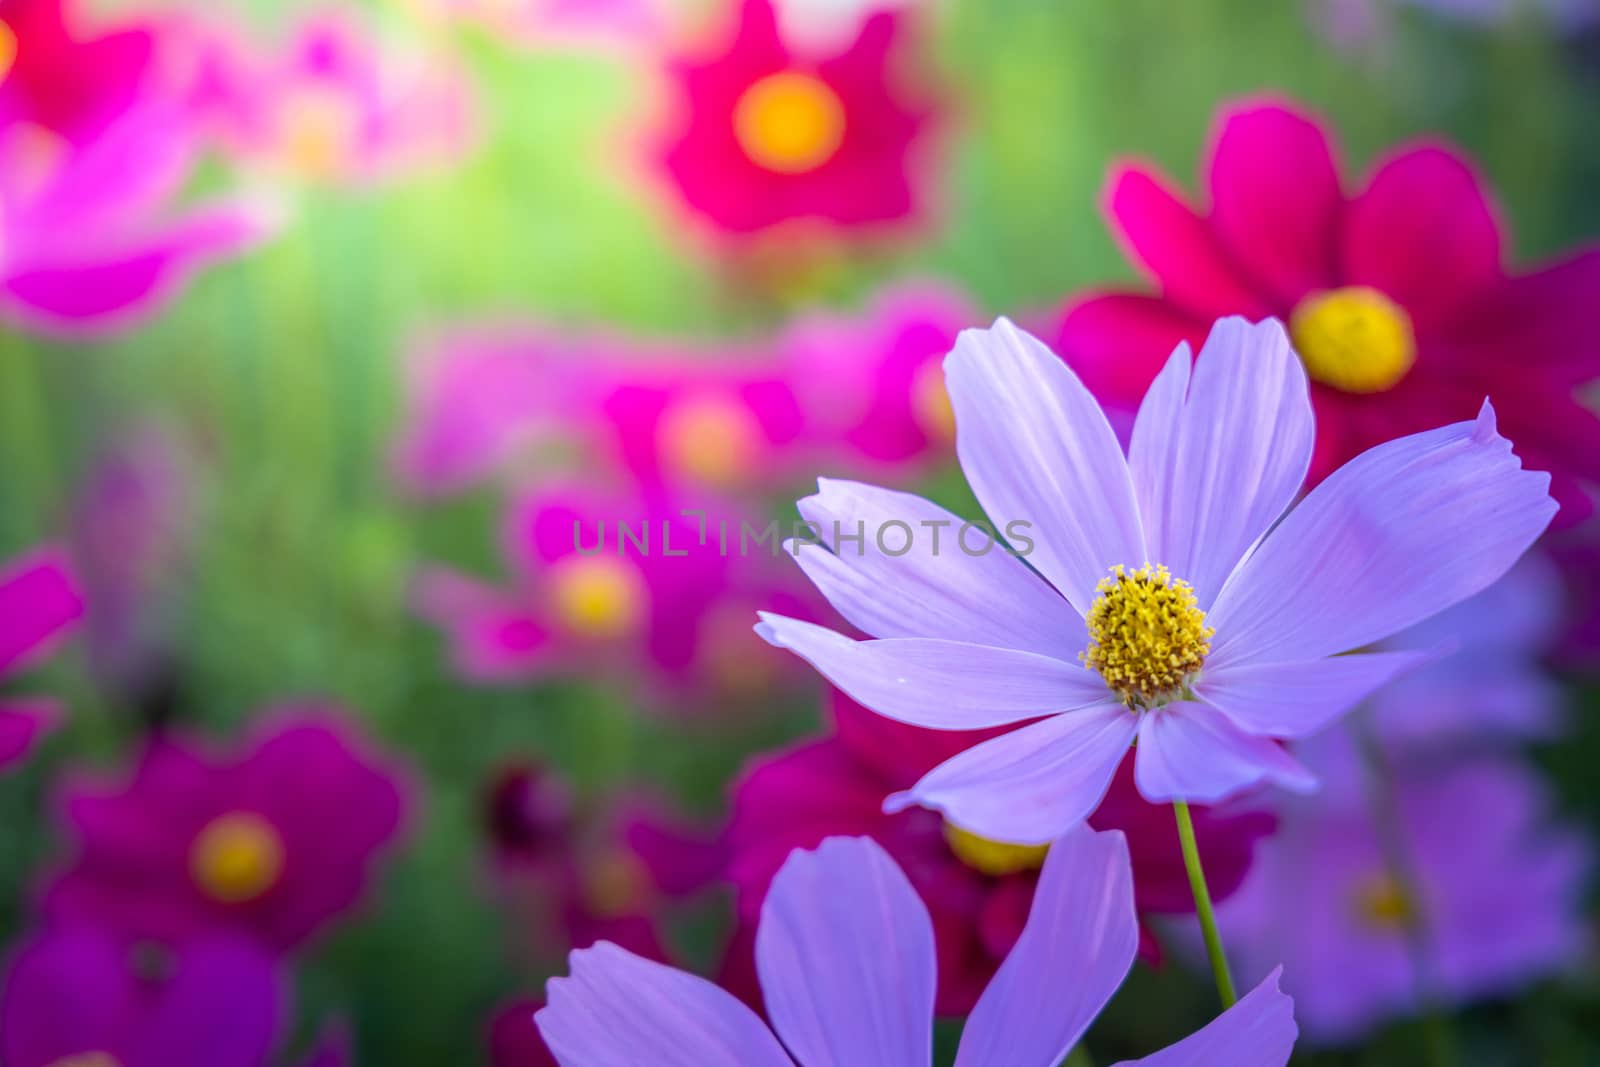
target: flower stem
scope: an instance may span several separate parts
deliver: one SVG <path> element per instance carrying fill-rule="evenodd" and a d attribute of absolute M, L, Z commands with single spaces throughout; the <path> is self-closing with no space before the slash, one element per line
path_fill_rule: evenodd
<path fill-rule="evenodd" d="M 1233 1007 L 1238 998 L 1228 963 L 1217 928 L 1212 902 L 1200 858 L 1189 808 L 1185 801 L 1173 801 L 1184 861 L 1219 996 L 1224 1010 Z"/>

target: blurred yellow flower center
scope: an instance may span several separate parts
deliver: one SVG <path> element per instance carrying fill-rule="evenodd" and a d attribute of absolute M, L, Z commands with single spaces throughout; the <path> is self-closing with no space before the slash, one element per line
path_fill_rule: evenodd
<path fill-rule="evenodd" d="M 1086 618 L 1089 645 L 1081 657 L 1129 707 L 1153 707 L 1179 697 L 1189 678 L 1198 671 L 1209 651 L 1214 630 L 1206 626 L 1205 614 L 1198 606 L 1192 586 L 1186 581 L 1173 579 L 1167 567 L 1146 565 L 1133 572 L 1118 564 L 1097 587 L 1097 595 Z"/>
<path fill-rule="evenodd" d="M 108 1053 L 96 1051 L 92 1052 L 77 1053 L 52 1061 L 48 1067 L 121 1067 L 120 1061 Z"/>
<path fill-rule="evenodd" d="M 256 814 L 236 811 L 224 814 L 208 822 L 191 844 L 189 860 L 191 875 L 205 894 L 222 903 L 245 903 L 259 898 L 275 886 L 283 873 L 286 852 L 280 835 L 270 822 Z"/>
<path fill-rule="evenodd" d="M 599 916 L 612 917 L 624 915 L 638 908 L 649 891 L 650 877 L 642 862 L 631 852 L 619 849 L 607 852 L 590 865 L 584 876 L 584 892 L 585 902 L 591 911 Z"/>
<path fill-rule="evenodd" d="M 1399 882 L 1390 874 L 1379 874 L 1359 887 L 1356 893 L 1356 908 L 1358 916 L 1370 926 L 1383 930 L 1403 930 L 1416 921 L 1416 908 L 1410 896 Z"/>
<path fill-rule="evenodd" d="M 955 439 L 956 427 L 954 410 L 946 385 L 942 364 L 937 360 L 931 360 L 917 372 L 912 383 L 911 402 L 914 419 L 919 427 L 931 440 L 949 442 Z"/>
<path fill-rule="evenodd" d="M 647 594 L 636 567 L 626 560 L 615 556 L 569 556 L 553 565 L 550 577 L 554 609 L 564 626 L 581 637 L 593 639 L 613 639 L 630 633 L 644 617 Z"/>
<path fill-rule="evenodd" d="M 351 168 L 362 119 L 356 105 L 346 94 L 330 89 L 306 88 L 290 94 L 279 104 L 278 121 L 279 150 L 285 166 L 291 171 L 312 181 L 333 181 L 346 176 Z"/>
<path fill-rule="evenodd" d="M 734 111 L 734 127 L 738 142 L 749 158 L 759 166 L 778 173 L 797 174 L 816 169 L 833 157 L 843 141 L 846 119 L 843 104 L 831 88 L 815 76 L 786 71 L 763 78 L 748 89 L 739 100 Z"/>
<path fill-rule="evenodd" d="M 18 46 L 16 34 L 4 20 L 0 20 L 0 80 L 5 79 L 9 74 L 17 58 Z"/>
<path fill-rule="evenodd" d="M 671 406 L 663 415 L 658 430 L 658 440 L 663 456 L 671 468 L 700 482 L 723 488 L 734 486 L 749 473 L 752 461 L 762 447 L 764 433 L 752 412 L 736 399 L 718 395 L 709 395 L 685 400 Z"/>
<path fill-rule="evenodd" d="M 1346 392 L 1362 394 L 1381 392 L 1393 387 L 1408 373 L 1417 356 L 1411 319 L 1405 310 L 1378 290 L 1366 287 L 1347 287 L 1308 296 L 1291 315 L 1290 332 L 1295 348 L 1313 379 Z"/>
<path fill-rule="evenodd" d="M 943 828 L 945 838 L 952 852 L 967 866 L 984 874 L 997 877 L 1038 869 L 1042 867 L 1049 845 L 1020 845 L 988 839 L 965 830 L 947 821 Z"/>

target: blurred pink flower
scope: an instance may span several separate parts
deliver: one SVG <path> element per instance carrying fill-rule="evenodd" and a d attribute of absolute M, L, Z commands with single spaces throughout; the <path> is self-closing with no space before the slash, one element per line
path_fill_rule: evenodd
<path fill-rule="evenodd" d="M 967 1013 L 1021 933 L 1046 849 L 1002 844 L 968 834 L 923 808 L 885 814 L 883 799 L 913 783 L 939 763 L 1004 730 L 974 735 L 918 729 L 876 716 L 836 692 L 831 697 L 833 733 L 753 763 L 735 786 L 728 836 L 728 878 L 737 886 L 740 922 L 751 926 L 758 916 L 771 880 L 793 849 L 813 848 L 828 836 L 864 834 L 879 842 L 901 864 L 933 916 L 940 966 L 939 1013 L 954 1016 Z M 1135 900 L 1141 913 L 1193 913 L 1193 902 L 1170 809 L 1143 801 L 1134 786 L 1131 760 L 1126 760 L 1089 824 L 1098 829 L 1119 829 L 1127 835 L 1132 857 Z M 1274 829 L 1274 817 L 1260 812 L 1195 807 L 1195 819 L 1212 891 L 1219 900 L 1228 897 L 1244 878 L 1257 842 Z M 1147 932 L 1142 952 L 1154 959 L 1160 952 Z"/>
<path fill-rule="evenodd" d="M 1227 315 L 1282 319 L 1312 380 L 1317 435 L 1308 487 L 1372 446 L 1473 416 L 1488 396 L 1528 469 L 1552 472 L 1551 494 L 1561 505 L 1557 523 L 1572 524 L 1593 512 L 1592 486 L 1600 482 L 1600 421 L 1579 393 L 1600 375 L 1600 331 L 1591 312 L 1592 295 L 1600 285 L 1600 247 L 1590 245 L 1525 273 L 1509 270 L 1504 220 L 1476 167 L 1449 145 L 1427 140 L 1401 145 L 1381 158 L 1361 186 L 1347 182 L 1327 123 L 1289 103 L 1270 99 L 1240 101 L 1221 112 L 1204 171 L 1209 193 L 1195 204 L 1158 171 L 1138 161 L 1114 168 L 1105 202 L 1115 230 L 1154 283 L 1152 292 L 1117 289 L 1073 298 L 1058 316 L 1053 346 L 1108 406 L 1129 407 L 1153 380 L 1176 344 L 1189 340 L 1197 350 L 1214 320 Z"/>
<path fill-rule="evenodd" d="M 205 938 L 151 961 L 149 955 L 130 953 L 125 943 L 88 925 L 53 928 L 29 942 L 14 957 L 0 1001 L 0 1060 L 12 1067 L 264 1067 L 288 1020 L 288 991 L 270 954 L 246 941 Z M 158 963 L 156 968 L 138 966 L 141 961 Z"/>
<path fill-rule="evenodd" d="M 817 313 L 770 337 L 701 347 L 596 335 L 567 337 L 534 328 L 481 330 L 439 340 L 412 362 L 411 416 L 394 455 L 396 474 L 409 489 L 427 496 L 457 491 L 498 471 L 525 476 L 528 468 L 622 469 L 650 495 L 729 493 L 766 497 L 785 482 L 805 478 L 821 467 L 857 472 L 922 466 L 952 456 L 953 417 L 939 364 L 973 314 L 963 297 L 935 283 L 915 283 L 886 289 L 858 314 Z"/>
<path fill-rule="evenodd" d="M 697 513 L 649 501 L 636 494 L 573 484 L 551 484 L 526 492 L 510 507 L 504 537 L 512 573 L 509 585 L 499 588 L 442 568 L 427 569 L 418 579 L 414 600 L 419 613 L 449 636 L 457 668 L 470 680 L 496 682 L 591 672 L 620 679 L 631 689 L 672 706 L 690 708 L 709 695 L 734 696 L 761 693 L 774 677 L 790 673 L 781 656 L 770 655 L 748 629 L 748 614 L 764 597 L 777 596 L 808 612 L 811 606 L 774 556 L 775 538 L 754 539 L 765 532 L 763 522 L 753 522 L 747 543 L 741 544 L 741 515 L 727 508 L 703 503 Z"/>
<path fill-rule="evenodd" d="M 158 43 L 166 43 L 165 24 L 138 24 L 98 36 L 79 28 L 76 10 L 48 0 L 12 0 L 0 9 L 0 312 L 0 317 L 40 331 L 73 334 L 117 329 L 161 306 L 200 266 L 242 250 L 263 235 L 270 223 L 262 211 L 237 201 L 192 207 L 183 203 L 183 187 L 196 161 L 198 134 L 180 83 L 156 60 Z"/>
<path fill-rule="evenodd" d="M 304 18 L 280 53 L 265 57 L 221 31 L 204 31 L 203 75 L 197 104 L 226 151 L 247 166 L 261 168 L 274 177 L 313 184 L 344 185 L 366 183 L 454 162 L 465 151 L 473 136 L 470 94 L 463 73 L 441 52 L 406 52 L 379 39 L 368 25 L 345 10 L 331 8 Z"/>
<path fill-rule="evenodd" d="M 1591 846 L 1576 828 L 1552 823 L 1553 804 L 1538 776 L 1510 757 L 1492 756 L 1451 764 L 1399 764 L 1394 825 L 1416 883 L 1397 878 L 1368 802 L 1360 760 L 1341 730 L 1297 750 L 1323 777 L 1327 791 L 1314 798 L 1284 800 L 1279 834 L 1262 846 L 1251 877 L 1219 914 L 1224 941 L 1245 974 L 1282 961 L 1285 984 L 1308 1042 L 1351 1043 L 1387 1019 L 1416 1014 L 1424 990 L 1450 1004 L 1506 994 L 1579 963 L 1592 943 L 1581 902 L 1593 859 Z M 1426 955 L 1419 974 L 1415 935 Z"/>
<path fill-rule="evenodd" d="M 60 550 L 45 547 L 0 568 L 0 680 L 8 679 L 47 653 L 56 641 L 77 624 L 83 615 L 84 603 L 78 583 Z M 51 700 L 18 697 L 0 694 L 0 771 L 22 759 L 42 734 L 53 726 L 59 710 Z"/>
<path fill-rule="evenodd" d="M 868 19 L 850 44 L 827 56 L 797 54 L 781 37 L 771 0 L 739 0 L 736 23 L 707 51 L 670 60 L 667 71 L 677 97 L 652 141 L 658 164 L 689 210 L 724 235 L 743 238 L 785 223 L 817 223 L 847 231 L 915 220 L 926 200 L 918 154 L 933 110 L 926 97 L 907 77 L 912 57 L 905 54 L 906 19 L 896 12 L 879 12 Z"/>
<path fill-rule="evenodd" d="M 358 740 L 341 717 L 322 707 L 289 706 L 270 714 L 243 749 L 217 753 L 165 737 L 151 742 L 129 780 L 119 785 L 78 783 L 67 791 L 63 811 L 74 845 L 71 861 L 46 887 L 45 906 L 52 921 L 97 922 L 129 939 L 181 943 L 219 930 L 248 936 L 275 950 L 293 949 L 358 903 L 370 883 L 376 858 L 392 844 L 401 827 L 405 796 L 400 778 Z"/>

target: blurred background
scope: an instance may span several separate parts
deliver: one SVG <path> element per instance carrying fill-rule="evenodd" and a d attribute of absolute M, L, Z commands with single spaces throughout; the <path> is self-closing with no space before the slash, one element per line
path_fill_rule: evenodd
<path fill-rule="evenodd" d="M 83 1004 L 90 972 L 187 996 L 180 977 L 216 965 L 256 1008 L 238 1048 L 193 1063 L 545 1063 L 524 1017 L 569 948 L 605 936 L 748 990 L 747 935 L 768 841 L 807 845 L 823 832 L 898 832 L 817 792 L 899 788 L 905 767 L 859 767 L 780 784 L 750 774 L 751 761 L 845 737 L 860 715 L 750 633 L 757 608 L 831 618 L 782 553 L 712 551 L 717 533 L 790 522 L 817 475 L 861 476 L 977 514 L 956 469 L 938 363 L 959 329 L 1009 314 L 1055 341 L 1063 313 L 1091 290 L 1151 290 L 1106 213 L 1110 168 L 1136 158 L 1204 213 L 1208 151 L 1229 113 L 1282 103 L 1325 131 L 1353 196 L 1380 157 L 1421 136 L 1453 144 L 1497 205 L 1508 266 L 1570 256 L 1600 232 L 1600 11 L 1587 0 L 1298 0 L 1286 3 L 870 0 L 391 0 L 363 3 L 0 0 L 0 275 L 0 703 L 18 755 L 0 778 L 0 942 L 9 947 L 0 1054 L 25 1067 L 104 1047 L 71 1044 L 105 1023 Z M 1239 961 L 1287 959 L 1307 1064 L 1600 1064 L 1591 849 L 1600 810 L 1586 603 L 1596 560 L 1582 522 L 1544 548 L 1505 602 L 1461 623 L 1475 663 L 1506 661 L 1492 681 L 1447 671 L 1437 686 L 1505 694 L 1509 728 L 1447 729 L 1379 755 L 1385 788 L 1350 790 L 1348 826 L 1262 796 L 1214 816 L 1237 860 Z M 1189 947 L 1181 902 L 1153 908 L 1146 960 L 1087 1039 L 1095 1063 L 1149 1052 L 1208 1018 L 1212 995 Z M 1487 887 L 1422 938 L 1413 919 L 1426 886 L 1367 881 L 1322 919 L 1294 878 L 1333 881 L 1316 834 L 1370 840 L 1387 863 L 1391 827 L 1411 836 L 1412 881 Z M 1297 989 L 1293 956 L 1332 961 L 1358 911 L 1371 949 Z M 692 551 L 575 552 L 629 523 Z M 1294 905 L 1328 943 L 1283 945 L 1260 918 Z M 1370 718 L 1382 724 L 1446 698 L 1417 689 Z M 978 936 L 964 965 L 984 977 L 1002 951 Z M 45 1003 L 76 1034 L 24 1034 Z M 1583 279 L 1570 297 L 1591 314 L 1600 292 Z M 1471 857 L 1440 823 L 1471 840 L 1503 835 Z M 786 787 L 811 823 L 784 822 Z M 239 941 L 239 960 L 201 958 Z"/>

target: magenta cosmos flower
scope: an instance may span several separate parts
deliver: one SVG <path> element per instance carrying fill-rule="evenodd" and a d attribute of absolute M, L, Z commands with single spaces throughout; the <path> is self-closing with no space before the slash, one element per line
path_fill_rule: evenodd
<path fill-rule="evenodd" d="M 754 925 L 774 876 L 794 848 L 814 848 L 827 837 L 845 834 L 868 835 L 900 864 L 932 917 L 941 979 L 934 1007 L 941 1016 L 966 1015 L 1015 943 L 1025 923 L 1047 849 L 1005 845 L 962 832 L 929 811 L 916 809 L 884 813 L 882 797 L 909 787 L 941 763 L 995 733 L 946 733 L 911 727 L 880 717 L 836 694 L 831 706 L 834 730 L 828 736 L 758 760 L 741 777 L 734 790 L 727 836 L 727 876 L 736 888 L 740 923 Z M 1142 800 L 1133 784 L 1132 759 L 1126 759 L 1088 825 L 1098 830 L 1115 829 L 1126 834 L 1131 855 L 1136 906 L 1141 914 L 1194 912 L 1172 812 Z M 1260 811 L 1229 812 L 1197 806 L 1193 817 L 1213 897 L 1226 899 L 1244 878 L 1257 841 L 1274 830 L 1275 818 Z M 1154 939 L 1143 933 L 1141 955 L 1160 957 Z"/>
<path fill-rule="evenodd" d="M 247 164 L 262 167 L 277 177 L 309 183 L 337 185 L 369 182 L 453 161 L 462 153 L 471 136 L 470 105 L 464 76 L 440 55 L 385 51 L 365 23 L 331 9 L 303 18 L 280 54 L 262 58 L 220 33 L 211 33 L 205 47 L 205 74 L 198 103 L 229 152 Z"/>
<path fill-rule="evenodd" d="M 97 36 L 79 27 L 75 11 L 51 0 L 15 0 L 0 7 L 0 310 L 0 317 L 49 333 L 80 333 L 118 328 L 162 305 L 198 267 L 251 245 L 268 227 L 261 213 L 237 202 L 192 206 L 182 204 L 183 187 L 196 162 L 199 134 L 180 92 L 153 58 L 157 39 L 154 26 L 138 26 Z"/>
<path fill-rule="evenodd" d="M 0 681 L 32 664 L 83 617 L 84 605 L 78 584 L 58 549 L 40 549 L 0 569 Z M 7 694 L 0 697 L 0 771 L 22 759 L 57 718 L 58 706 L 48 699 L 20 698 Z"/>
<path fill-rule="evenodd" d="M 429 345 L 411 365 L 411 415 L 395 456 L 396 473 L 409 489 L 428 496 L 456 491 L 492 474 L 556 462 L 576 445 L 585 462 L 624 469 L 647 493 L 768 492 L 774 482 L 801 478 L 825 462 L 860 470 L 915 468 L 949 455 L 954 426 L 940 364 L 960 329 L 975 320 L 965 299 L 941 286 L 921 282 L 888 289 L 859 314 L 807 316 L 776 335 L 710 349 L 605 336 L 569 337 L 531 327 L 467 332 Z"/>
<path fill-rule="evenodd" d="M 847 46 L 825 56 L 799 55 L 782 40 L 771 0 L 744 0 L 736 5 L 738 21 L 726 43 L 709 55 L 674 60 L 667 73 L 676 84 L 677 100 L 657 143 L 661 166 L 693 212 L 726 234 L 743 237 L 789 222 L 820 222 L 838 227 L 860 227 L 906 220 L 918 212 L 915 151 L 930 108 L 903 83 L 897 47 L 907 28 L 904 16 L 886 11 L 874 15 Z"/>
<path fill-rule="evenodd" d="M 215 754 L 169 739 L 152 742 L 127 785 L 109 788 L 79 785 L 68 791 L 63 810 L 76 842 L 68 867 L 46 887 L 45 906 L 52 920 L 97 922 L 132 939 L 180 943 L 218 929 L 246 935 L 278 951 L 296 947 L 358 902 L 370 881 L 375 860 L 399 832 L 404 798 L 397 776 L 352 739 L 346 725 L 322 709 L 291 708 L 273 716 L 244 753 Z"/>
<path fill-rule="evenodd" d="M 807 659 L 850 696 L 880 714 L 929 729 L 970 730 L 1040 720 L 954 756 L 887 803 L 891 811 L 921 803 L 981 837 L 1030 845 L 1048 842 L 1092 813 L 1136 737 L 1135 779 L 1146 800 L 1215 802 L 1263 782 L 1306 791 L 1316 782 L 1276 741 L 1312 734 L 1426 654 L 1401 652 L 1347 654 L 1404 629 L 1484 588 L 1507 571 L 1551 520 L 1547 475 L 1523 471 L 1486 403 L 1476 419 L 1390 442 L 1357 457 L 1288 512 L 1305 478 L 1315 431 L 1304 370 L 1278 322 L 1218 321 L 1197 363 L 1180 344 L 1142 402 L 1126 456 L 1098 404 L 1075 374 L 1039 342 L 1002 319 L 992 330 L 965 332 L 944 366 L 957 419 L 957 455 L 979 502 L 1012 543 L 1008 552 L 925 499 L 863 485 L 825 480 L 799 510 L 819 527 L 824 545 L 797 546 L 799 563 L 843 617 L 875 639 L 862 641 L 801 621 L 763 614 L 759 633 Z M 1441 522 L 1454 534 L 1440 544 Z"/>
<path fill-rule="evenodd" d="M 287 1020 L 287 995 L 273 959 L 261 948 L 239 940 L 202 939 L 142 970 L 138 963 L 153 961 L 130 951 L 125 943 L 91 927 L 70 926 L 48 931 L 23 947 L 14 958 L 0 1002 L 0 1059 L 10 1067 L 264 1067 Z"/>
<path fill-rule="evenodd" d="M 1360 759 L 1342 731 L 1335 731 L 1304 752 L 1329 782 L 1328 797 L 1285 804 L 1281 832 L 1263 846 L 1252 876 L 1217 916 L 1228 948 L 1247 970 L 1281 960 L 1307 1036 L 1321 1043 L 1354 1042 L 1382 1022 L 1423 1012 L 1419 990 L 1448 1005 L 1514 993 L 1544 978 L 1581 967 L 1594 942 L 1583 899 L 1594 865 L 1593 847 L 1577 827 L 1553 822 L 1554 803 L 1540 778 L 1515 760 L 1496 755 L 1455 762 L 1399 761 L 1394 793 L 1398 816 L 1391 822 L 1374 819 Z M 1385 833 L 1398 835 L 1410 868 L 1408 881 L 1398 880 L 1385 850 Z"/>
<path fill-rule="evenodd" d="M 471 680 L 494 683 L 571 675 L 587 669 L 610 673 L 656 701 L 679 708 L 700 707 L 706 695 L 757 695 L 789 665 L 749 634 L 748 615 L 764 598 L 777 596 L 804 612 L 808 601 L 789 586 L 785 566 L 773 558 L 777 535 L 741 551 L 739 512 L 707 502 L 686 515 L 686 504 L 655 504 L 634 493 L 559 483 L 526 491 L 509 509 L 503 541 L 513 574 L 505 586 L 494 586 L 445 568 L 431 568 L 419 576 L 414 597 L 418 612 L 448 635 L 457 669 Z"/>
<path fill-rule="evenodd" d="M 899 867 L 878 845 L 865 838 L 831 838 L 813 851 L 796 851 L 778 874 L 765 904 L 756 941 L 757 963 L 772 1029 L 734 997 L 702 979 L 644 960 L 605 942 L 571 955 L 572 976 L 548 983 L 548 1005 L 536 1018 L 550 1048 L 564 1067 L 638 1062 L 642 1057 L 665 1065 L 749 1067 L 803 1064 L 921 1067 L 932 1062 L 932 1019 L 937 973 L 934 933 L 927 911 Z M 957 1064 L 1051 1067 L 1061 1062 L 1122 982 L 1134 958 L 1138 937 L 1126 845 L 1119 834 L 1079 829 L 1052 845 L 1025 929 L 965 1024 Z M 1238 1004 L 1196 1034 L 1139 1062 L 1146 1065 L 1276 1067 L 1287 1063 L 1296 1033 L 1291 1000 L 1277 991 L 1276 971 Z"/>
<path fill-rule="evenodd" d="M 1318 432 L 1311 473 L 1313 484 L 1362 451 L 1387 440 L 1472 416 L 1488 396 L 1530 467 L 1554 472 L 1553 493 L 1563 507 L 1563 523 L 1593 510 L 1582 484 L 1600 480 L 1600 421 L 1574 391 L 1600 374 L 1600 335 L 1594 328 L 1590 296 L 1600 285 L 1600 251 L 1591 250 L 1525 275 L 1507 272 L 1501 220 L 1474 168 L 1447 147 L 1429 143 L 1404 147 L 1381 160 L 1363 190 L 1347 196 L 1328 135 L 1316 120 L 1285 105 L 1246 103 L 1224 113 L 1208 165 L 1210 209 L 1202 215 L 1171 190 L 1162 176 L 1135 164 L 1114 173 L 1106 200 L 1126 247 L 1157 281 L 1159 294 L 1120 292 L 1090 296 L 1068 307 L 1055 346 L 1103 399 L 1134 403 L 1181 339 L 1197 344 L 1217 316 L 1283 319 L 1310 375 Z"/>

